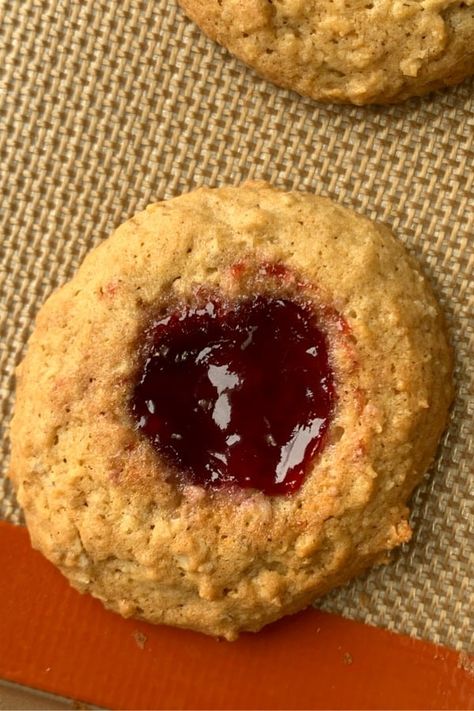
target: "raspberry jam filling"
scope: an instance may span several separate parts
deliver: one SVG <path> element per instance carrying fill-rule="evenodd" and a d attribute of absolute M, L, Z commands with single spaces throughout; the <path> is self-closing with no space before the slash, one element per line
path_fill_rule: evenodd
<path fill-rule="evenodd" d="M 312 460 L 323 446 L 335 399 L 333 374 L 329 362 L 326 338 L 318 326 L 316 315 L 310 306 L 290 299 L 259 295 L 229 304 L 210 298 L 202 306 L 178 309 L 155 322 L 149 332 L 144 363 L 132 399 L 132 411 L 139 429 L 150 440 L 157 451 L 186 481 L 206 487 L 235 486 L 258 489 L 270 496 L 295 492 L 302 484 Z"/>

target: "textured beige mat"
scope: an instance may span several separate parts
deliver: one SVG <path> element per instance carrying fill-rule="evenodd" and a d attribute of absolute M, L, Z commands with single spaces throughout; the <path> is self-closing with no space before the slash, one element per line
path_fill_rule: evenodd
<path fill-rule="evenodd" d="M 325 608 L 468 651 L 472 639 L 473 581 L 472 552 L 473 494 L 472 490 L 473 432 L 468 400 L 473 365 L 469 361 L 473 327 L 473 121 L 472 82 L 435 96 L 390 108 L 325 107 L 268 84 L 201 35 L 171 1 L 155 0 L 0 0 L 0 89 L 1 293 L 1 376 L 2 424 L 6 426 L 12 410 L 13 370 L 30 332 L 35 313 L 47 294 L 71 275 L 88 249 L 106 236 L 122 220 L 152 201 L 177 194 L 200 184 L 236 183 L 247 177 L 263 177 L 284 188 L 300 188 L 327 195 L 390 224 L 424 264 L 445 307 L 457 353 L 458 393 L 452 419 L 435 469 L 415 496 L 413 518 L 416 529 L 414 540 L 396 556 L 396 562 L 329 596 Z M 21 516 L 7 481 L 0 479 L 0 516 L 17 523 Z M 8 445 L 4 438 L 3 449 L 6 470 Z"/>

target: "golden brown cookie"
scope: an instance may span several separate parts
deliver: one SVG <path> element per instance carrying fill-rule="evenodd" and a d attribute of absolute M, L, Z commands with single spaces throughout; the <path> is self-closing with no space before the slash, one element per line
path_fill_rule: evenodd
<path fill-rule="evenodd" d="M 185 11 L 210 37 L 220 43 L 264 77 L 279 85 L 321 101 L 353 103 L 359 105 L 370 103 L 392 103 L 457 83 L 474 72 L 474 1 L 468 0 L 308 0 L 177 0 Z"/>
<path fill-rule="evenodd" d="M 35 547 L 56 564 L 78 590 L 90 592 L 119 613 L 233 638 L 242 630 L 256 630 L 283 615 L 296 611 L 386 557 L 388 551 L 411 538 L 406 501 L 433 459 L 452 395 L 450 353 L 439 308 L 417 265 L 388 230 L 326 199 L 308 194 L 278 191 L 264 183 L 247 183 L 238 187 L 203 189 L 151 206 L 128 221 L 87 257 L 75 277 L 47 300 L 40 312 L 25 358 L 19 367 L 16 407 L 11 434 L 13 451 L 11 472 Z"/>

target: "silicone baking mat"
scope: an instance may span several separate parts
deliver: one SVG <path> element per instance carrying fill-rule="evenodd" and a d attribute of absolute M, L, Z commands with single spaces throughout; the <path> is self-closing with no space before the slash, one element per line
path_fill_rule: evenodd
<path fill-rule="evenodd" d="M 1 357 L 2 425 L 5 431 L 11 414 L 15 366 L 21 356 L 39 306 L 53 289 L 70 277 L 87 251 L 122 221 L 151 202 L 206 184 L 237 183 L 247 178 L 264 178 L 285 189 L 297 188 L 329 196 L 374 218 L 389 223 L 423 264 L 444 307 L 456 352 L 457 395 L 450 424 L 435 466 L 413 499 L 414 540 L 394 557 L 395 561 L 327 597 L 321 605 L 327 610 L 468 651 L 472 640 L 473 581 L 469 528 L 474 516 L 472 490 L 472 418 L 468 399 L 473 367 L 469 360 L 473 327 L 472 232 L 473 120 L 472 82 L 423 99 L 414 99 L 399 106 L 362 108 L 321 105 L 267 83 L 201 34 L 172 1 L 158 0 L 4 0 L 0 1 L 0 103 Z M 0 479 L 0 517 L 17 524 L 22 516 L 6 478 Z M 3 469 L 8 470 L 8 437 L 3 432 Z"/>

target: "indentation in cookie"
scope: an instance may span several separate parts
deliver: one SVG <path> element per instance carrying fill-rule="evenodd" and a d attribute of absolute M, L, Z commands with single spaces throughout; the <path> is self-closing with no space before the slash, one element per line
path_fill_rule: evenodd
<path fill-rule="evenodd" d="M 261 294 L 247 297 L 230 303 L 210 295 L 198 305 L 180 305 L 153 322 L 146 338 L 143 362 L 130 406 L 138 428 L 151 442 L 159 454 L 185 481 L 205 487 L 236 486 L 258 489 L 269 495 L 288 494 L 300 488 L 310 464 L 323 447 L 335 400 L 335 389 L 326 336 L 313 305 L 285 296 L 280 297 Z"/>

